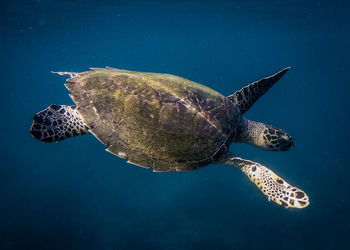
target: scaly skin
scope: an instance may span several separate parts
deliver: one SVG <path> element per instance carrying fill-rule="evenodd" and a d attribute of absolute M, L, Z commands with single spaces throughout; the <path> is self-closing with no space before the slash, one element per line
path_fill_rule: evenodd
<path fill-rule="evenodd" d="M 232 153 L 228 152 L 221 156 L 221 163 L 229 165 L 235 167 L 239 169 L 246 174 L 251 181 L 262 191 L 269 201 L 271 200 L 278 204 L 283 206 L 287 208 L 306 208 L 309 204 L 309 199 L 306 193 L 300 189 L 292 186 L 280 177 L 270 169 L 258 163 L 235 156 Z"/>

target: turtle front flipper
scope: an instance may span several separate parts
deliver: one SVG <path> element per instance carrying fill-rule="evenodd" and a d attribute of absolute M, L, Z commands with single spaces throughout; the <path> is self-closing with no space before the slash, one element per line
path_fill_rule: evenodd
<path fill-rule="evenodd" d="M 82 119 L 77 111 L 77 106 L 59 105 L 53 104 L 36 114 L 33 119 L 33 123 L 30 129 L 30 131 L 33 137 L 43 142 L 55 142 L 63 140 L 72 137 L 81 135 L 88 134 L 88 127 Z"/>
<path fill-rule="evenodd" d="M 305 192 L 297 188 L 292 186 L 276 174 L 271 170 L 264 166 L 258 163 L 240 158 L 228 153 L 222 157 L 221 162 L 228 165 L 236 167 L 243 171 L 253 183 L 255 183 L 258 187 L 267 197 L 269 201 L 271 200 L 282 206 L 286 207 L 303 208 L 309 205 L 309 199 Z"/>
<path fill-rule="evenodd" d="M 263 78 L 248 85 L 244 87 L 240 90 L 229 96 L 228 97 L 231 101 L 237 105 L 242 115 L 248 111 L 252 105 L 272 87 L 290 68 L 291 67 L 287 67 L 273 75 L 268 77 Z"/>

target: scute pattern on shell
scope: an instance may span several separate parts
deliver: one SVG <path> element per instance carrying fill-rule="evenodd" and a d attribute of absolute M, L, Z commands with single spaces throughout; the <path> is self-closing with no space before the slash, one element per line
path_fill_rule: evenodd
<path fill-rule="evenodd" d="M 108 151 L 120 157 L 128 159 L 130 163 L 154 169 L 156 171 L 183 171 L 190 170 L 210 164 L 217 152 L 221 153 L 226 150 L 236 133 L 237 128 L 241 121 L 241 117 L 238 108 L 229 100 L 217 92 L 211 89 L 183 78 L 167 74 L 144 73 L 106 68 L 108 69 L 95 69 L 91 71 L 80 73 L 76 76 L 69 79 L 66 87 L 70 90 L 73 101 L 78 105 L 80 114 L 95 136 L 103 143 L 109 146 Z"/>

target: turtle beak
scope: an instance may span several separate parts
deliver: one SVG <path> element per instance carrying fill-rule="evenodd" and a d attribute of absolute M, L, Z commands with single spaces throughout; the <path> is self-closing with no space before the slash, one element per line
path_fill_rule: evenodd
<path fill-rule="evenodd" d="M 293 149 L 295 146 L 293 139 L 291 139 L 291 144 L 289 149 Z"/>
<path fill-rule="evenodd" d="M 294 148 L 294 142 L 292 137 L 286 134 L 287 135 L 283 135 L 278 139 L 280 146 L 281 144 L 280 149 L 282 151 L 286 151 L 290 149 Z"/>

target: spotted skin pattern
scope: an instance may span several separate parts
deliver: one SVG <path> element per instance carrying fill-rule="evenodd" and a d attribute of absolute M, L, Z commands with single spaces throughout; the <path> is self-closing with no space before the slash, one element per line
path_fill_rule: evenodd
<path fill-rule="evenodd" d="M 266 124 L 245 119 L 243 119 L 241 128 L 242 130 L 238 142 L 243 142 L 251 144 L 265 150 L 274 151 L 286 151 L 292 148 L 294 144 L 292 137 L 287 134 L 284 130 Z"/>
<path fill-rule="evenodd" d="M 287 67 L 273 75 L 268 77 L 263 78 L 248 85 L 244 87 L 240 90 L 229 96 L 227 97 L 238 106 L 240 110 L 242 115 L 248 111 L 252 105 L 272 87 L 290 68 L 291 67 Z"/>
<path fill-rule="evenodd" d="M 60 105 L 52 104 L 47 108 L 41 111 L 34 116 L 32 125 L 30 131 L 33 137 L 43 142 L 47 142 L 48 143 L 61 141 L 68 138 L 81 135 L 88 134 L 88 128 L 83 120 L 81 119 L 76 106 Z"/>
<path fill-rule="evenodd" d="M 271 200 L 287 208 L 289 207 L 296 208 L 303 208 L 309 205 L 309 199 L 305 192 L 297 188 L 292 186 L 276 174 L 271 170 L 264 166 L 258 163 L 240 158 L 233 155 L 228 155 L 226 159 L 224 157 L 224 163 L 238 168 L 245 173 L 252 182 L 256 184 L 261 191 L 266 195 L 269 201 Z"/>
<path fill-rule="evenodd" d="M 294 144 L 291 136 L 290 136 L 285 132 L 281 129 L 273 127 L 274 126 L 268 126 L 263 132 L 263 138 L 265 142 L 265 144 L 268 150 L 275 151 L 286 151 L 291 148 Z"/>

